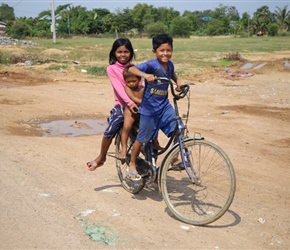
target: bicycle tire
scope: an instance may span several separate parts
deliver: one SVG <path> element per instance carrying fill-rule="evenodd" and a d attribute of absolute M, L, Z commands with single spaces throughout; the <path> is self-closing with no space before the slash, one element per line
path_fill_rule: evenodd
<path fill-rule="evenodd" d="M 220 218 L 229 208 L 233 200 L 236 187 L 236 180 L 233 166 L 229 158 L 223 150 L 217 145 L 205 140 L 198 140 L 190 138 L 183 142 L 184 149 L 189 149 L 191 162 L 196 173 L 199 179 L 191 181 L 186 171 L 179 169 L 174 169 L 171 165 L 172 160 L 179 152 L 179 145 L 175 144 L 165 157 L 161 165 L 161 171 L 159 177 L 160 188 L 165 202 L 169 210 L 180 220 L 186 223 L 199 226 L 208 224 L 213 222 Z M 191 173 L 191 168 L 188 168 Z"/>
<path fill-rule="evenodd" d="M 122 164 L 120 158 L 119 160 L 119 156 L 121 149 L 121 137 L 122 129 L 120 129 L 116 136 L 115 143 L 116 166 L 119 179 L 123 188 L 127 191 L 133 194 L 136 194 L 140 192 L 144 187 L 146 183 L 146 181 L 143 177 L 140 181 L 134 181 L 130 180 L 126 177 L 127 175 L 126 170 L 128 165 L 130 161 L 130 149 L 127 153 L 126 159 L 126 163 Z M 135 129 L 132 129 L 129 135 L 127 148 L 131 148 L 132 145 L 136 138 L 137 132 Z M 136 163 L 140 165 L 140 160 L 139 156 Z M 137 165 L 137 169 L 138 171 L 138 167 Z"/>

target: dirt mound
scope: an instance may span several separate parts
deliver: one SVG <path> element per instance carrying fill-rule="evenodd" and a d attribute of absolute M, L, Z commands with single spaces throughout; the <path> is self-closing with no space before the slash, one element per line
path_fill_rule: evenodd
<path fill-rule="evenodd" d="M 68 54 L 68 51 L 64 50 L 57 49 L 52 48 L 44 50 L 40 53 L 47 56 L 54 55 L 63 55 Z"/>
<path fill-rule="evenodd" d="M 47 72 L 43 71 L 42 72 L 32 70 L 28 71 L 27 72 L 27 68 L 19 68 L 15 69 L 8 69 L 0 71 L 0 77 L 2 86 L 3 85 L 11 84 L 19 86 L 34 86 L 44 84 L 48 84 L 46 83 L 52 82 L 52 80 Z"/>

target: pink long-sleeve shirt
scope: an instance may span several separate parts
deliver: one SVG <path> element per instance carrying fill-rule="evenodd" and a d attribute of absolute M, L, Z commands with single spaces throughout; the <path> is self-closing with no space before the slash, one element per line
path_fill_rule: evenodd
<path fill-rule="evenodd" d="M 127 95 L 125 91 L 125 87 L 126 85 L 125 81 L 123 77 L 123 71 L 126 66 L 130 65 L 129 61 L 128 63 L 124 65 L 118 62 L 117 62 L 113 64 L 108 66 L 106 70 L 112 86 L 113 88 L 115 103 L 114 101 L 114 106 L 118 105 L 119 104 L 124 107 L 126 106 L 130 106 L 133 102 Z"/>

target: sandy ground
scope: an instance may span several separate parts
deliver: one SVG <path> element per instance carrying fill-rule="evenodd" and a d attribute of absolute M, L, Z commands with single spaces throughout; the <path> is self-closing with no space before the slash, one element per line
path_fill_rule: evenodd
<path fill-rule="evenodd" d="M 237 188 L 234 200 L 229 210 L 221 219 L 205 227 L 192 226 L 182 223 L 168 213 L 166 206 L 156 186 L 152 184 L 135 196 L 127 192 L 120 186 L 113 158 L 108 157 L 105 166 L 91 173 L 85 169 L 85 163 L 95 157 L 99 151 L 102 133 L 78 136 L 49 136 L 37 124 L 57 120 L 65 120 L 78 121 L 84 119 L 100 119 L 105 120 L 112 105 L 112 91 L 108 79 L 104 77 L 98 78 L 79 73 L 51 71 L 45 71 L 37 67 L 2 67 L 0 71 L 0 110 L 1 114 L 0 135 L 0 207 L 0 249 L 7 249 L 265 249 L 290 249 L 290 169 L 290 68 L 284 66 L 285 59 L 290 57 L 290 51 L 273 54 L 256 54 L 249 58 L 254 65 L 267 64 L 259 69 L 246 69 L 255 75 L 248 77 L 240 77 L 224 76 L 225 71 L 221 69 L 206 69 L 193 72 L 191 84 L 191 98 L 190 117 L 188 126 L 191 133 L 200 132 L 206 139 L 214 142 L 224 149 L 230 157 L 235 168 L 237 180 Z M 230 68 L 231 73 L 242 73 L 241 66 L 245 63 L 238 63 Z M 181 100 L 181 113 L 186 111 L 186 102 Z M 110 151 L 114 151 L 113 144 Z"/>

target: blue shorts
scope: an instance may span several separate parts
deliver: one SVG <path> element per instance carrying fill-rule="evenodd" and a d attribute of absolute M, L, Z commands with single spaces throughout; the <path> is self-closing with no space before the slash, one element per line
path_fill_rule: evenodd
<path fill-rule="evenodd" d="M 153 116 L 149 116 L 141 115 L 140 118 L 140 124 L 139 131 L 137 137 L 137 141 L 141 143 L 145 143 L 148 142 L 156 137 L 158 133 L 159 129 L 161 129 L 164 134 L 168 137 L 170 137 L 174 131 L 177 125 L 176 116 L 176 115 L 175 111 L 170 103 L 162 110 L 162 113 Z"/>
<path fill-rule="evenodd" d="M 108 139 L 113 139 L 116 134 L 120 128 L 123 124 L 124 120 L 124 110 L 122 106 L 120 105 L 116 105 L 110 112 L 110 117 L 107 119 L 108 123 L 104 133 L 104 137 Z"/>

